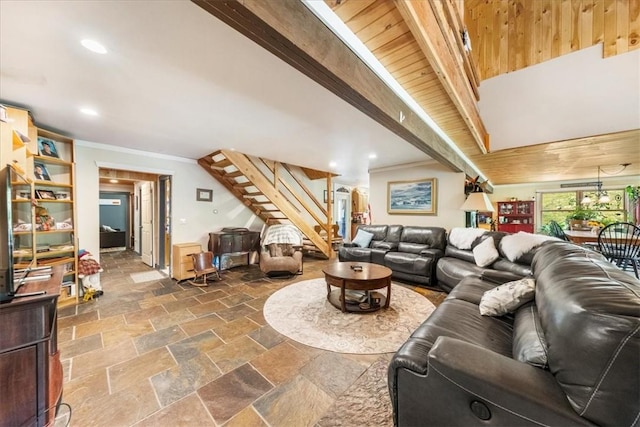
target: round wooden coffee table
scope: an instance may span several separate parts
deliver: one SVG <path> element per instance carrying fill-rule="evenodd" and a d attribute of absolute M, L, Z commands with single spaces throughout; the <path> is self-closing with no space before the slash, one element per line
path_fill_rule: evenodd
<path fill-rule="evenodd" d="M 391 293 L 391 269 L 377 264 L 358 262 L 337 262 L 322 269 L 327 285 L 327 298 L 330 303 L 344 312 L 370 312 L 389 307 Z M 373 291 L 387 287 L 386 295 Z M 332 286 L 338 288 L 332 290 Z"/>

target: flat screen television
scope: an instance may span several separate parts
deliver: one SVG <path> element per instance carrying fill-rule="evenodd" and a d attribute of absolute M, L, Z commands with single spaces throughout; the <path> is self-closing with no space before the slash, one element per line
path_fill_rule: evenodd
<path fill-rule="evenodd" d="M 0 168 L 0 302 L 9 301 L 14 297 L 15 293 L 13 275 L 13 244 L 12 221 L 12 192 L 10 166 L 8 165 Z"/>

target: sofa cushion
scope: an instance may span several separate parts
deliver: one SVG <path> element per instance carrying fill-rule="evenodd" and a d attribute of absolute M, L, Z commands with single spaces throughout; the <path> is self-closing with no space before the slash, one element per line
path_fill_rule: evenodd
<path fill-rule="evenodd" d="M 479 305 L 482 297 L 485 292 L 498 286 L 495 284 L 477 277 L 469 276 L 461 280 L 455 288 L 447 295 L 446 299 L 459 299 Z"/>
<path fill-rule="evenodd" d="M 505 283 L 485 292 L 480 302 L 479 308 L 482 315 L 493 316 L 500 316 L 513 311 L 522 305 L 532 300 L 535 294 L 535 280 L 532 278 L 524 278 L 520 280 Z"/>
<path fill-rule="evenodd" d="M 540 324 L 536 305 L 532 302 L 530 302 L 517 309 L 514 320 L 513 353 L 513 357 L 517 360 L 539 367 L 544 368 L 548 366 L 547 344 Z"/>
<path fill-rule="evenodd" d="M 476 246 L 473 250 L 474 259 L 476 264 L 480 267 L 484 267 L 488 266 L 498 259 L 500 255 L 495 247 L 493 236 L 483 240 L 483 242 Z"/>
<path fill-rule="evenodd" d="M 384 265 L 395 272 L 400 272 L 417 275 L 426 276 L 430 276 L 435 262 L 437 261 L 429 257 L 423 257 L 418 254 L 399 252 L 388 252 L 384 258 Z"/>
<path fill-rule="evenodd" d="M 365 248 L 369 247 L 369 246 L 374 235 L 373 234 L 366 231 L 359 229 L 361 230 L 358 230 L 355 237 L 352 241 L 352 242 L 360 247 Z"/>
<path fill-rule="evenodd" d="M 352 247 L 343 248 L 345 247 L 339 247 L 339 261 L 342 262 L 348 261 L 357 262 L 371 262 L 371 255 L 372 249 L 368 248 Z"/>
<path fill-rule="evenodd" d="M 460 299 L 446 299 L 431 315 L 425 322 L 414 331 L 411 337 L 424 339 L 433 344 L 439 336 L 446 336 L 459 339 L 494 351 L 508 357 L 512 357 L 512 342 L 513 326 L 510 318 L 500 317 L 489 317 L 480 315 L 477 305 Z"/>
<path fill-rule="evenodd" d="M 409 242 L 401 242 L 403 241 L 399 242 L 397 250 L 400 252 L 416 254 L 420 254 L 423 250 L 429 249 L 429 245 L 415 243 Z"/>
<path fill-rule="evenodd" d="M 638 419 L 638 397 L 640 393 L 640 281 L 603 259 L 601 255 L 566 242 L 556 242 L 542 246 L 535 257 L 533 263 L 536 279 L 536 294 L 535 298 L 541 325 L 548 344 L 548 366 L 576 412 L 592 422 L 603 426 L 624 425 L 634 425 Z"/>

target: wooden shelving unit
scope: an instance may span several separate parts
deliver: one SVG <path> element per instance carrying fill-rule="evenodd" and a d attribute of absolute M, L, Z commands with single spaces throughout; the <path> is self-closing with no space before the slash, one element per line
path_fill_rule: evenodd
<path fill-rule="evenodd" d="M 63 265 L 63 274 L 62 289 L 58 304 L 63 305 L 78 302 L 80 294 L 78 274 L 76 225 L 75 182 L 74 143 L 73 139 L 42 129 L 37 129 L 37 138 L 31 150 L 38 154 L 31 157 L 34 174 L 34 196 L 37 204 L 34 208 L 35 252 L 34 257 L 38 266 L 47 265 Z M 46 169 L 48 179 L 37 179 L 36 170 L 39 164 Z M 53 142 L 55 149 L 52 155 L 46 155 L 43 149 L 47 142 Z M 48 215 L 40 216 L 44 209 Z"/>
<path fill-rule="evenodd" d="M 13 107 L 7 107 L 9 121 L 0 123 L 0 135 L 2 139 L 0 146 L 0 153 L 11 167 L 12 201 L 12 231 L 14 238 L 14 268 L 61 265 L 63 274 L 62 292 L 58 300 L 59 305 L 73 304 L 79 301 L 79 283 L 77 271 L 77 238 L 75 228 L 76 223 L 74 144 L 73 139 L 35 126 L 28 111 Z M 49 153 L 43 147 L 44 140 L 51 141 L 53 151 Z M 35 174 L 44 168 L 46 175 Z"/>
<path fill-rule="evenodd" d="M 520 231 L 532 233 L 534 232 L 534 224 L 535 202 L 531 201 L 505 201 L 501 202 L 497 202 L 498 210 L 498 231 L 513 233 L 520 232 Z"/>

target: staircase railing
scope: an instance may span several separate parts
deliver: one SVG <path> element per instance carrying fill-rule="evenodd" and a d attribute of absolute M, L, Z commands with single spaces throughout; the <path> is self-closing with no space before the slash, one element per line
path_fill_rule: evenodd
<path fill-rule="evenodd" d="M 235 151 L 219 150 L 198 160 L 201 166 L 255 214 L 268 224 L 279 223 L 289 223 L 297 227 L 316 248 L 327 257 L 332 258 L 336 255 L 331 244 L 332 228 L 332 199 L 328 196 L 326 205 L 317 198 L 311 188 L 312 182 L 307 173 L 308 169 L 271 160 L 246 155 Z M 327 194 L 330 194 L 332 174 L 328 172 L 313 171 L 314 177 L 323 176 L 326 182 Z M 317 224 L 325 232 L 321 234 L 314 229 Z"/>

